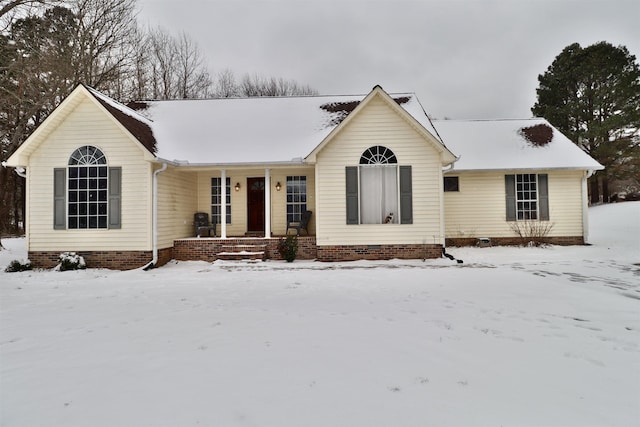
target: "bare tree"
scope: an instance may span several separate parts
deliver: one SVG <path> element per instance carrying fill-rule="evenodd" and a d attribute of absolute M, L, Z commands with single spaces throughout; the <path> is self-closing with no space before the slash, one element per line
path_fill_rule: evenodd
<path fill-rule="evenodd" d="M 229 69 L 224 69 L 217 74 L 214 84 L 214 96 L 218 98 L 226 98 L 239 97 L 240 95 L 239 88 L 236 82 L 235 74 Z"/>
<path fill-rule="evenodd" d="M 75 81 L 84 83 L 107 92 L 119 98 L 117 91 L 124 74 L 131 69 L 134 56 L 133 43 L 137 28 L 135 0 L 73 0 L 73 9 L 79 21 L 77 36 L 77 52 Z"/>
<path fill-rule="evenodd" d="M 317 95 L 317 91 L 306 85 L 300 85 L 295 81 L 282 78 L 269 77 L 269 78 L 262 77 L 257 74 L 246 74 L 239 83 L 239 92 L 240 96 L 249 97 L 257 97 L 268 96 L 272 97 L 291 96 L 298 96 Z"/>
<path fill-rule="evenodd" d="M 152 98 L 157 99 L 171 99 L 176 97 L 175 83 L 173 61 L 175 54 L 175 45 L 169 33 L 159 28 L 149 31 L 148 37 L 149 57 L 149 69 L 151 74 L 152 88 Z"/>
<path fill-rule="evenodd" d="M 200 51 L 198 46 L 186 33 L 182 32 L 178 37 L 176 41 L 178 87 L 179 91 L 178 95 L 182 98 L 202 98 L 208 96 L 212 85 L 212 81 L 205 62 L 205 58 Z"/>
<path fill-rule="evenodd" d="M 138 86 L 138 94 L 143 94 L 142 98 L 166 99 L 185 98 L 202 98 L 211 95 L 212 82 L 205 59 L 197 44 L 184 32 L 175 37 L 161 27 L 148 30 L 146 40 L 137 47 L 145 51 L 137 54 L 136 76 L 148 76 L 149 88 Z"/>

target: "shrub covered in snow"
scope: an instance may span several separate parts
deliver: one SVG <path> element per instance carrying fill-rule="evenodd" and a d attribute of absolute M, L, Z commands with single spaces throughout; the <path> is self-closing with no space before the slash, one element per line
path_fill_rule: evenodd
<path fill-rule="evenodd" d="M 74 252 L 65 252 L 59 255 L 60 264 L 54 268 L 58 271 L 76 270 L 81 269 L 86 269 L 86 264 L 84 258 Z"/>
<path fill-rule="evenodd" d="M 5 272 L 18 272 L 30 270 L 33 268 L 30 260 L 26 259 L 22 259 L 24 260 L 15 260 L 11 261 L 7 267 L 5 268 Z"/>

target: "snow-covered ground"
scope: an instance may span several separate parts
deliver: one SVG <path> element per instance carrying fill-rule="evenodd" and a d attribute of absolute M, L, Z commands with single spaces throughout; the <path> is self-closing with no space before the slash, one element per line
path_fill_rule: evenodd
<path fill-rule="evenodd" d="M 448 260 L 330 263 L 301 261 L 296 263 L 176 262 L 150 272 L 95 270 L 71 272 L 38 271 L 0 274 L 0 426 L 626 426 L 640 424 L 640 201 L 590 208 L 592 246 L 532 248 L 452 248 L 449 252 L 465 261 L 461 265 Z M 0 251 L 0 265 L 3 269 L 11 260 L 26 257 L 23 239 L 2 240 L 8 250 Z"/>

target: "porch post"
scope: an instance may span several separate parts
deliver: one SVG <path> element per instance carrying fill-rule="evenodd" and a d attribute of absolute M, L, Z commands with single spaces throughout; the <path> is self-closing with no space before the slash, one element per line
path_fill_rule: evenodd
<path fill-rule="evenodd" d="M 271 196 L 270 173 L 270 169 L 266 167 L 265 172 L 265 228 L 265 238 L 271 238 Z"/>
<path fill-rule="evenodd" d="M 221 238 L 225 239 L 227 238 L 226 231 L 226 215 L 227 205 L 226 200 L 227 196 L 226 191 L 226 170 L 222 168 L 221 173 L 221 221 L 220 228 Z"/>

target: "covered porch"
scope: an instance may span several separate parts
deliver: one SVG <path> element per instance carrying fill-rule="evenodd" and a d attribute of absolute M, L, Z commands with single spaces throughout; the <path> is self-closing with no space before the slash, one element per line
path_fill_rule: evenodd
<path fill-rule="evenodd" d="M 168 242 L 173 248 L 173 257 L 178 260 L 193 260 L 214 261 L 218 259 L 280 259 L 277 247 L 279 240 L 286 235 L 298 235 L 298 259 L 316 259 L 315 218 L 315 168 L 296 162 L 291 164 L 248 167 L 228 165 L 221 167 L 189 164 L 178 166 L 163 177 L 165 185 L 181 184 L 182 190 L 170 191 L 163 194 L 179 194 L 178 199 L 162 207 L 159 214 L 163 216 L 163 208 L 170 210 L 176 209 L 181 212 L 182 224 L 176 224 L 175 232 Z M 310 218 L 303 229 L 298 230 L 294 226 L 303 222 L 306 212 L 310 212 Z"/>
<path fill-rule="evenodd" d="M 316 191 L 314 167 L 299 163 L 259 167 L 233 166 L 218 167 L 206 165 L 182 164 L 170 167 L 158 175 L 158 227 L 160 247 L 172 246 L 173 240 L 192 238 L 198 235 L 195 219 L 196 213 L 205 217 L 205 224 L 215 226 L 215 235 L 211 232 L 211 237 L 222 238 L 270 238 L 296 232 L 286 228 L 291 221 L 298 222 L 306 211 L 311 211 L 311 217 L 305 230 L 301 230 L 301 235 L 314 236 L 316 228 Z M 201 236 L 209 236 L 207 229 Z"/>

